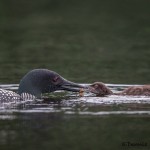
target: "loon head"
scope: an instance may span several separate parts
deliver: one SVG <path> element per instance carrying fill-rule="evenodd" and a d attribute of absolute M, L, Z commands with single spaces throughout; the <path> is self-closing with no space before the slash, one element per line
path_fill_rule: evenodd
<path fill-rule="evenodd" d="M 46 69 L 34 69 L 26 74 L 21 80 L 19 85 L 18 94 L 21 95 L 23 93 L 27 93 L 36 96 L 38 98 L 40 98 L 42 93 L 47 93 L 52 92 L 58 90 L 65 90 L 69 91 L 78 92 L 80 91 L 80 88 L 84 88 L 84 86 L 75 83 L 67 80 L 62 77 L 57 73 L 53 71 Z"/>

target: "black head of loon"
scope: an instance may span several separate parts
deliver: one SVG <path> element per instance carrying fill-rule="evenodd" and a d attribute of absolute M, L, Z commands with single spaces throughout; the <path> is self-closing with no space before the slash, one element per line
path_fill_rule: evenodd
<path fill-rule="evenodd" d="M 33 95 L 38 98 L 40 98 L 42 93 L 47 93 L 52 92 L 58 90 L 64 90 L 77 92 L 80 91 L 80 88 L 84 88 L 84 86 L 69 81 L 65 79 L 55 72 L 47 69 L 34 69 L 26 74 L 21 80 L 19 85 L 18 94 L 20 95 L 24 93 L 27 93 Z"/>

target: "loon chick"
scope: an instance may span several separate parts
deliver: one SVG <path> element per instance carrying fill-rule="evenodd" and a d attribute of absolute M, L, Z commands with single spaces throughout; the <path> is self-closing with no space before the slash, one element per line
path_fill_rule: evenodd
<path fill-rule="evenodd" d="M 127 95 L 138 96 L 136 95 L 150 96 L 150 85 L 134 86 L 129 87 L 126 89 L 118 93 L 113 93 L 104 83 L 100 82 L 96 82 L 91 85 L 89 87 L 90 92 L 95 93 L 97 97 L 98 96 L 102 96 L 114 94 L 115 95 Z"/>
<path fill-rule="evenodd" d="M 95 96 L 101 96 L 101 97 L 106 95 L 110 95 L 114 93 L 103 83 L 101 82 L 95 82 L 89 86 L 89 91 L 95 94 L 97 95 Z"/>
<path fill-rule="evenodd" d="M 18 94 L 14 92 L 2 89 L 0 89 L 0 103 L 3 102 L 10 102 L 21 100 L 33 98 L 41 98 L 41 96 L 43 93 L 47 93 L 52 92 L 58 90 L 65 90 L 69 91 L 78 92 L 80 91 L 80 88 L 84 88 L 84 86 L 75 83 L 67 80 L 65 79 L 55 72 L 47 69 L 34 69 L 29 72 L 21 79 L 18 90 Z"/>

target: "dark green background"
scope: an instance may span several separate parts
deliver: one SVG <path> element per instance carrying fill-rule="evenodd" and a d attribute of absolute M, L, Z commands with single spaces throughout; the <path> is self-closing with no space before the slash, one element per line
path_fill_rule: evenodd
<path fill-rule="evenodd" d="M 20 79 L 25 73 L 34 68 L 47 68 L 56 71 L 66 78 L 78 82 L 83 82 L 87 83 L 97 81 L 101 81 L 109 83 L 131 83 L 142 84 L 150 82 L 149 76 L 150 72 L 149 68 L 150 64 L 150 18 L 149 20 L 150 12 L 150 1 L 146 0 L 97 0 L 41 0 L 33 0 L 29 1 L 23 0 L 0 0 L 0 69 L 0 83 L 18 83 Z"/>

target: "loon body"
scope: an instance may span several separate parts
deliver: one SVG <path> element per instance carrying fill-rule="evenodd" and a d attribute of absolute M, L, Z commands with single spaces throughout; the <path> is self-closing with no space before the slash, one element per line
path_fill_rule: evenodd
<path fill-rule="evenodd" d="M 84 88 L 82 85 L 69 81 L 65 79 L 55 72 L 47 69 L 34 69 L 29 72 L 21 79 L 18 90 L 18 93 L 15 93 L 15 92 L 2 89 L 0 89 L 0 103 L 10 102 L 23 100 L 26 99 L 41 98 L 41 96 L 43 93 L 47 93 L 52 92 L 58 90 L 65 90 L 69 91 L 78 92 L 80 91 L 80 88 Z"/>
<path fill-rule="evenodd" d="M 4 90 L 5 89 L 0 89 L 0 103 L 8 103 L 9 102 L 21 100 L 21 96 L 18 94 L 12 91 Z"/>

